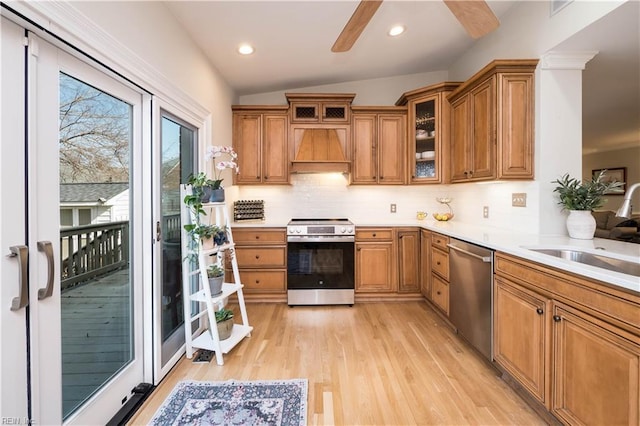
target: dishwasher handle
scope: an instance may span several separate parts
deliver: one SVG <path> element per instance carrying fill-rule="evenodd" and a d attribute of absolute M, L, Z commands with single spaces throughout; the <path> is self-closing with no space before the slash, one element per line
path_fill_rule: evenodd
<path fill-rule="evenodd" d="M 480 260 L 485 263 L 491 263 L 491 256 L 480 256 L 474 253 L 468 251 L 456 246 L 449 243 L 447 245 L 449 248 L 454 250 L 460 252 L 477 259 Z"/>

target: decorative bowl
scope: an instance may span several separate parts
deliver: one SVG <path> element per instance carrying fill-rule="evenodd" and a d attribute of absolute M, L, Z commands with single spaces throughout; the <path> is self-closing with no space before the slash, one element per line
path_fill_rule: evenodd
<path fill-rule="evenodd" d="M 447 221 L 453 218 L 454 217 L 453 213 L 433 213 L 433 216 L 436 220 L 441 221 Z"/>

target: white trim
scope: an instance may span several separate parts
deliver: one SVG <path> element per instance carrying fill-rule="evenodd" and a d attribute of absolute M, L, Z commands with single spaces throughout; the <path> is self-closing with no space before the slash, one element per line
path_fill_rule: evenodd
<path fill-rule="evenodd" d="M 559 70 L 584 70 L 587 63 L 596 56 L 600 52 L 596 51 L 561 52 L 550 51 L 541 56 L 541 63 L 540 68 L 548 70 L 552 69 Z"/>
<path fill-rule="evenodd" d="M 182 116 L 191 115 L 201 122 L 210 116 L 210 112 L 197 101 L 174 85 L 171 80 L 104 30 L 70 3 L 58 0 L 33 2 L 24 0 L 7 1 L 8 6 L 30 19 L 48 31 L 52 33 L 99 61 L 107 65 L 124 76 L 157 96 L 167 99 L 183 112 Z"/>

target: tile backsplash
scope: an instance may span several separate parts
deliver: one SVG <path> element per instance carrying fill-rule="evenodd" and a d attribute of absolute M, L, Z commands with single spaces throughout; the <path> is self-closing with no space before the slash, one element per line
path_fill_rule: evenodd
<path fill-rule="evenodd" d="M 446 185 L 349 185 L 347 176 L 337 173 L 320 173 L 316 174 L 295 174 L 291 176 L 291 185 L 234 186 L 227 192 L 231 202 L 237 199 L 265 199 L 265 213 L 267 222 L 285 224 L 292 218 L 329 217 L 346 217 L 357 223 L 396 223 L 415 219 L 417 211 L 426 211 L 430 219 L 433 212 L 447 212 L 447 207 L 436 202 L 436 197 L 452 197 L 451 206 L 455 215 L 453 220 L 472 223 L 479 223 L 491 227 L 537 233 L 539 229 L 538 198 L 538 185 L 534 182 L 499 182 Z M 511 195 L 515 192 L 527 193 L 527 207 L 511 207 Z M 489 206 L 489 218 L 483 218 L 483 206 Z M 396 203 L 397 213 L 391 213 L 389 206 Z"/>

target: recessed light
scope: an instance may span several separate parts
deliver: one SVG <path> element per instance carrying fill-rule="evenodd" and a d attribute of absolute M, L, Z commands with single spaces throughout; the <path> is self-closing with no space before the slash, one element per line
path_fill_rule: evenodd
<path fill-rule="evenodd" d="M 254 48 L 251 45 L 247 44 L 243 44 L 239 46 L 238 51 L 240 54 L 244 55 L 248 55 L 253 53 L 254 52 Z"/>
<path fill-rule="evenodd" d="M 397 26 L 393 26 L 388 32 L 388 35 L 393 36 L 397 36 L 401 34 L 405 31 L 405 27 L 402 25 L 395 25 Z"/>

